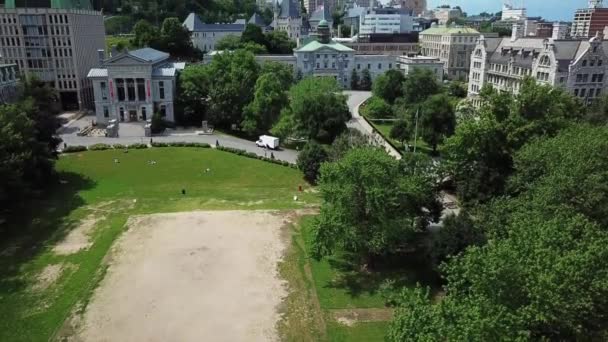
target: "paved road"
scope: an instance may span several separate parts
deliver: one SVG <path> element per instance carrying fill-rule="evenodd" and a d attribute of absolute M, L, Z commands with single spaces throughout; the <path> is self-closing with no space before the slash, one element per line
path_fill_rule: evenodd
<path fill-rule="evenodd" d="M 59 130 L 60 136 L 67 145 L 79 145 L 88 146 L 99 143 L 112 144 L 122 144 L 126 145 L 136 143 L 149 143 L 150 138 L 144 136 L 143 124 L 132 124 L 122 123 L 120 127 L 120 137 L 116 138 L 98 137 L 85 137 L 77 136 L 77 132 L 91 123 L 94 117 L 90 116 L 86 116 L 77 121 L 71 122 Z M 156 142 L 194 142 L 207 143 L 214 146 L 217 140 L 223 146 L 240 149 L 255 153 L 261 156 L 265 155 L 264 149 L 257 147 L 254 142 L 239 138 L 218 133 L 200 136 L 195 134 L 195 130 L 177 130 L 169 133 L 163 136 L 156 136 L 152 138 Z M 297 158 L 298 152 L 294 150 L 285 149 L 278 151 L 273 151 L 275 158 L 281 160 L 295 163 Z M 270 150 L 265 154 L 270 158 Z"/>
<path fill-rule="evenodd" d="M 371 92 L 367 91 L 344 91 L 345 94 L 349 96 L 347 103 L 353 118 L 348 124 L 348 127 L 356 129 L 362 133 L 373 138 L 373 139 L 381 144 L 389 154 L 397 159 L 402 159 L 401 154 L 387 142 L 381 135 L 377 134 L 373 128 L 359 113 L 359 107 L 363 102 L 372 96 Z"/>

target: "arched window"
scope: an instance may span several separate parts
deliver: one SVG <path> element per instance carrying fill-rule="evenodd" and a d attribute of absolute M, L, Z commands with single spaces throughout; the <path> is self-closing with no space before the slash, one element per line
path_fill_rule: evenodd
<path fill-rule="evenodd" d="M 540 60 L 540 65 L 545 66 L 550 66 L 551 62 L 549 57 L 545 55 L 546 56 L 542 56 Z"/>
<path fill-rule="evenodd" d="M 481 57 L 482 56 L 482 52 L 481 49 L 477 49 L 475 52 L 475 56 L 477 57 Z"/>

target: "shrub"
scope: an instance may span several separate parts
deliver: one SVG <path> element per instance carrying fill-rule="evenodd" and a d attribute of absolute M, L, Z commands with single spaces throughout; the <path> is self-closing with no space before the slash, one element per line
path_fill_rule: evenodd
<path fill-rule="evenodd" d="M 146 144 L 138 143 L 133 143 L 135 144 L 128 145 L 127 148 L 130 149 L 144 149 L 148 147 Z"/>
<path fill-rule="evenodd" d="M 171 144 L 159 142 L 153 142 L 151 145 L 154 147 L 169 147 L 170 145 Z"/>
<path fill-rule="evenodd" d="M 115 144 L 111 146 L 113 147 L 113 148 L 118 150 L 119 149 L 125 149 L 127 148 L 126 145 L 120 144 Z"/>
<path fill-rule="evenodd" d="M 94 151 L 98 151 L 111 149 L 112 147 L 111 145 L 100 143 L 96 144 L 90 145 L 88 149 Z"/>
<path fill-rule="evenodd" d="M 369 118 L 389 118 L 394 116 L 393 114 L 392 107 L 385 101 L 382 98 L 374 96 L 368 101 L 362 109 L 363 115 Z"/>
<path fill-rule="evenodd" d="M 305 145 L 305 146 L 299 155 L 297 161 L 298 168 L 304 173 L 304 178 L 311 183 L 315 184 L 319 175 L 319 170 L 322 163 L 328 159 L 328 155 L 325 149 L 321 145 L 311 142 Z"/>
<path fill-rule="evenodd" d="M 228 147 L 223 146 L 219 146 L 215 149 L 222 151 L 228 152 L 249 158 L 256 159 L 275 164 L 290 167 L 297 169 L 297 166 L 288 162 L 275 159 L 267 158 L 268 157 L 259 156 L 255 153 L 239 149 Z"/>
<path fill-rule="evenodd" d="M 63 148 L 62 153 L 74 153 L 78 152 L 87 151 L 87 147 L 85 146 L 80 145 L 76 145 L 74 146 L 67 146 L 64 150 Z"/>

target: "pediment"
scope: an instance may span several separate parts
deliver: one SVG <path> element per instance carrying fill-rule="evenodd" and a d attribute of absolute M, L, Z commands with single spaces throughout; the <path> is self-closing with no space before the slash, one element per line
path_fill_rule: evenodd
<path fill-rule="evenodd" d="M 130 55 L 123 55 L 117 56 L 114 58 L 112 58 L 108 60 L 104 63 L 106 66 L 115 65 L 144 65 L 151 64 L 147 62 L 137 58 Z"/>

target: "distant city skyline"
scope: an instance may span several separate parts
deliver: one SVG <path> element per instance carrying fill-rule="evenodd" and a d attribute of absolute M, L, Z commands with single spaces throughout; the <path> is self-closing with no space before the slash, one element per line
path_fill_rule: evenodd
<path fill-rule="evenodd" d="M 588 0 L 524 0 L 524 7 L 527 8 L 529 16 L 541 16 L 546 19 L 551 20 L 572 21 L 575 10 L 581 8 L 586 8 L 588 4 Z M 431 9 L 441 5 L 459 6 L 470 15 L 478 14 L 484 11 L 494 13 L 502 9 L 503 0 L 428 0 L 428 8 Z M 512 0 L 513 3 L 519 7 L 521 0 Z M 608 0 L 605 0 L 606 4 L 608 7 Z"/>

